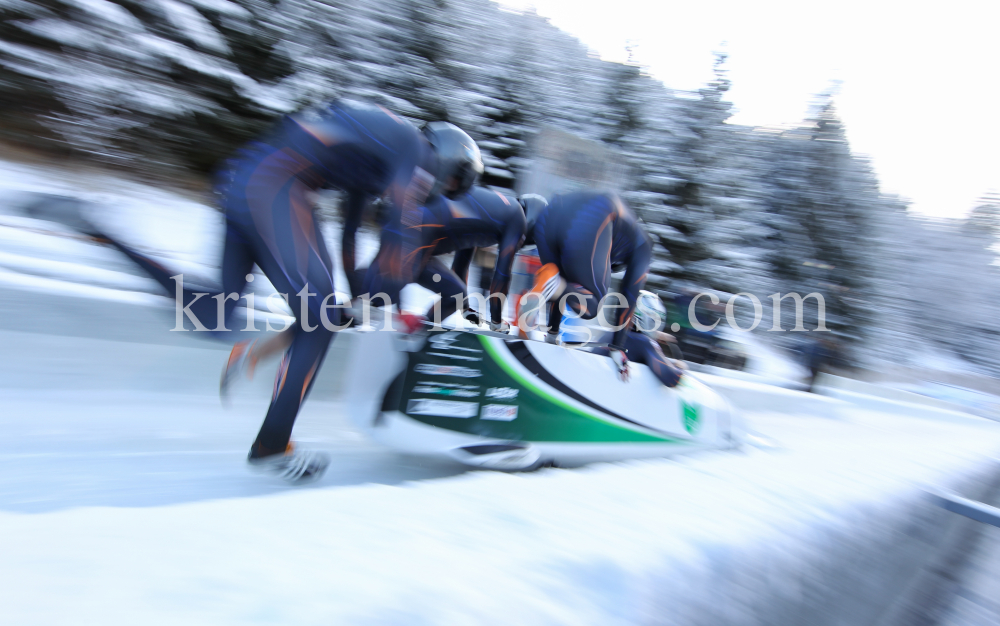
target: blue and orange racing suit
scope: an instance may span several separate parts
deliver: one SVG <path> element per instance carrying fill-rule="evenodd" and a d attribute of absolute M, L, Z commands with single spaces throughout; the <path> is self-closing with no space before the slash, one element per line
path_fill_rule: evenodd
<path fill-rule="evenodd" d="M 485 188 L 473 187 L 470 191 L 454 199 L 436 195 L 411 215 L 398 211 L 389 224 L 383 228 L 381 249 L 366 275 L 365 290 L 374 297 L 383 292 L 390 302 L 398 302 L 399 292 L 407 284 L 414 282 L 441 295 L 440 309 L 428 311 L 428 317 L 444 320 L 455 311 L 465 298 L 468 270 L 475 248 L 498 245 L 498 254 L 490 289 L 490 295 L 506 295 L 509 288 L 514 258 L 524 239 L 526 225 L 523 210 L 516 200 Z M 502 320 L 503 310 L 501 299 L 489 299 L 491 320 L 497 324 Z M 456 252 L 451 269 L 436 256 Z"/>
<path fill-rule="evenodd" d="M 640 225 L 635 215 L 615 194 L 598 192 L 576 192 L 554 196 L 547 207 L 541 211 L 530 234 L 538 249 L 540 261 L 544 264 L 554 263 L 568 284 L 566 293 L 576 297 L 563 296 L 568 307 L 585 319 L 592 319 L 597 316 L 601 302 L 608 293 L 612 272 L 625 265 L 626 269 L 621 285 L 625 303 L 612 324 L 619 329 L 614 333 L 610 348 L 626 351 L 630 360 L 647 365 L 665 386 L 674 387 L 683 374 L 669 362 L 656 342 L 642 333 L 631 329 L 639 292 L 644 286 L 652 253 L 652 242 Z M 549 332 L 557 333 L 562 315 L 558 303 L 552 302 L 549 311 Z M 609 354 L 608 350 L 602 349 L 598 353 Z"/>
<path fill-rule="evenodd" d="M 555 263 L 563 278 L 569 283 L 568 292 L 577 297 L 564 297 L 567 305 L 585 319 L 592 319 L 597 315 L 599 306 L 609 290 L 612 272 L 623 266 L 627 266 L 621 285 L 625 303 L 613 323 L 618 329 L 612 341 L 612 346 L 623 350 L 639 293 L 644 286 L 651 257 L 652 242 L 638 223 L 636 216 L 615 194 L 586 191 L 554 196 L 537 218 L 531 236 L 537 246 L 541 264 Z M 561 314 L 555 305 L 550 320 L 550 327 L 556 331 Z"/>
<path fill-rule="evenodd" d="M 309 196 L 320 188 L 339 188 L 355 198 L 384 196 L 403 210 L 414 210 L 424 203 L 433 183 L 434 158 L 431 148 L 414 126 L 381 107 L 343 101 L 283 119 L 268 135 L 248 145 L 225 165 L 218 177 L 217 189 L 226 218 L 221 291 L 204 294 L 185 288 L 179 302 L 198 322 L 197 327 L 228 338 L 235 337 L 226 327 L 255 263 L 279 292 L 283 294 L 296 319 L 293 338 L 278 371 L 271 403 L 251 451 L 252 458 L 285 451 L 295 420 L 333 338 L 333 331 L 322 323 L 325 315 L 329 325 L 339 324 L 339 311 L 326 299 L 335 293 L 331 260 L 313 212 Z M 121 243 L 111 241 L 174 295 L 174 273 Z M 225 297 L 221 320 L 216 297 Z"/>

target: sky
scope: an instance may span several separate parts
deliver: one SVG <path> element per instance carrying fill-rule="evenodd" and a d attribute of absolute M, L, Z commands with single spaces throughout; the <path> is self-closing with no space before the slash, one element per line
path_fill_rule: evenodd
<path fill-rule="evenodd" d="M 939 2 L 883 0 L 823 2 L 804 0 L 716 0 L 712 2 L 660 0 L 501 0 L 499 4 L 522 10 L 532 8 L 609 61 L 628 61 L 627 46 L 632 46 L 633 59 L 672 89 L 694 90 L 711 80 L 714 51 L 725 51 L 732 88 L 728 94 L 737 111 L 730 122 L 764 126 L 796 125 L 806 117 L 818 94 L 835 89 L 835 101 L 854 153 L 870 157 L 884 191 L 908 198 L 912 211 L 935 217 L 964 217 L 988 191 L 1000 192 L 1000 128 L 995 120 L 1000 110 L 1000 2 L 993 0 Z"/>

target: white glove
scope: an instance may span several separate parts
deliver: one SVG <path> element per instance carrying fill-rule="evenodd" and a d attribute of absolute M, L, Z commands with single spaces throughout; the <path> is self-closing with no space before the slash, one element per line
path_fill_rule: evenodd
<path fill-rule="evenodd" d="M 617 348 L 610 348 L 610 355 L 618 371 L 619 378 L 624 382 L 628 382 L 630 373 L 629 370 L 629 362 L 625 351 Z"/>
<path fill-rule="evenodd" d="M 506 320 L 501 320 L 498 324 L 490 321 L 489 326 L 490 330 L 496 332 L 505 334 L 509 334 L 510 329 L 510 325 Z"/>

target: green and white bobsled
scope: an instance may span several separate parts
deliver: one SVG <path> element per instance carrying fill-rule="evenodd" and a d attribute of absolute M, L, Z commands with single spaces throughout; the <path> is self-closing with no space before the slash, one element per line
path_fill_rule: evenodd
<path fill-rule="evenodd" d="M 509 470 L 530 469 L 544 464 L 575 465 L 598 461 L 667 456 L 694 451 L 733 447 L 738 442 L 741 430 L 728 403 L 718 394 L 689 375 L 675 388 L 665 388 L 646 366 L 632 363 L 631 380 L 620 382 L 610 358 L 585 351 L 489 333 L 461 331 L 433 332 L 401 352 L 396 346 L 402 340 L 397 332 L 354 332 L 350 379 L 345 381 L 351 412 L 360 427 L 385 445 L 404 452 L 447 457 L 475 466 Z"/>

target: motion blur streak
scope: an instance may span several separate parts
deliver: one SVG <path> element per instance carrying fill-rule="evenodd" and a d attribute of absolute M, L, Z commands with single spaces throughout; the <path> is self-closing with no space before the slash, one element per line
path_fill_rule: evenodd
<path fill-rule="evenodd" d="M 986 189 L 964 219 L 920 219 L 902 197 L 886 194 L 870 163 L 853 149 L 832 92 L 820 94 L 802 122 L 777 129 L 734 124 L 728 55 L 715 55 L 711 80 L 695 92 L 668 89 L 639 64 L 606 62 L 533 11 L 504 10 L 488 0 L 0 0 L 0 538 L 0 600 L 9 623 L 666 624 L 1000 624 L 1000 607 L 990 595 L 998 548 L 995 531 L 932 505 L 924 490 L 950 490 L 985 505 L 1000 505 L 1000 320 L 996 238 L 1000 231 L 1000 192 Z M 445 322 L 454 333 L 433 335 L 418 315 L 434 305 L 430 291 L 410 284 L 389 321 L 372 309 L 334 341 L 324 369 L 313 357 L 292 391 L 305 406 L 294 432 L 295 450 L 328 452 L 328 474 L 298 489 L 246 470 L 245 455 L 289 351 L 277 334 L 292 318 L 262 272 L 255 269 L 230 328 L 243 329 L 248 305 L 258 322 L 252 359 L 192 332 L 170 332 L 177 317 L 171 295 L 95 234 L 93 224 L 178 274 L 197 292 L 219 274 L 226 225 L 216 195 L 227 160 L 289 115 L 345 98 L 383 107 L 430 154 L 415 126 L 445 120 L 471 135 L 482 153 L 481 185 L 516 210 L 520 196 L 528 225 L 556 193 L 608 192 L 653 243 L 646 279 L 625 284 L 609 252 L 610 292 L 629 291 L 642 316 L 634 330 L 658 364 L 677 369 L 662 385 L 636 357 L 592 338 L 590 322 L 567 315 L 558 332 L 503 336 L 526 312 L 517 297 L 530 290 L 542 262 L 529 241 L 516 258 L 500 323 L 475 304 Z M 329 247 L 335 290 L 350 304 L 340 248 L 344 193 L 310 190 L 296 197 L 296 221 L 317 229 L 296 253 Z M 354 253 L 359 269 L 376 257 L 381 226 L 392 222 L 392 201 L 368 197 Z M 470 292 L 491 292 L 497 252 L 462 249 Z M 639 460 L 669 446 L 698 454 Z M 415 185 L 435 183 L 422 161 Z M 539 470 L 521 473 L 483 472 L 468 467 Z M 359 156 L 357 171 L 382 171 Z M 229 362 L 222 399 L 217 381 Z"/>

